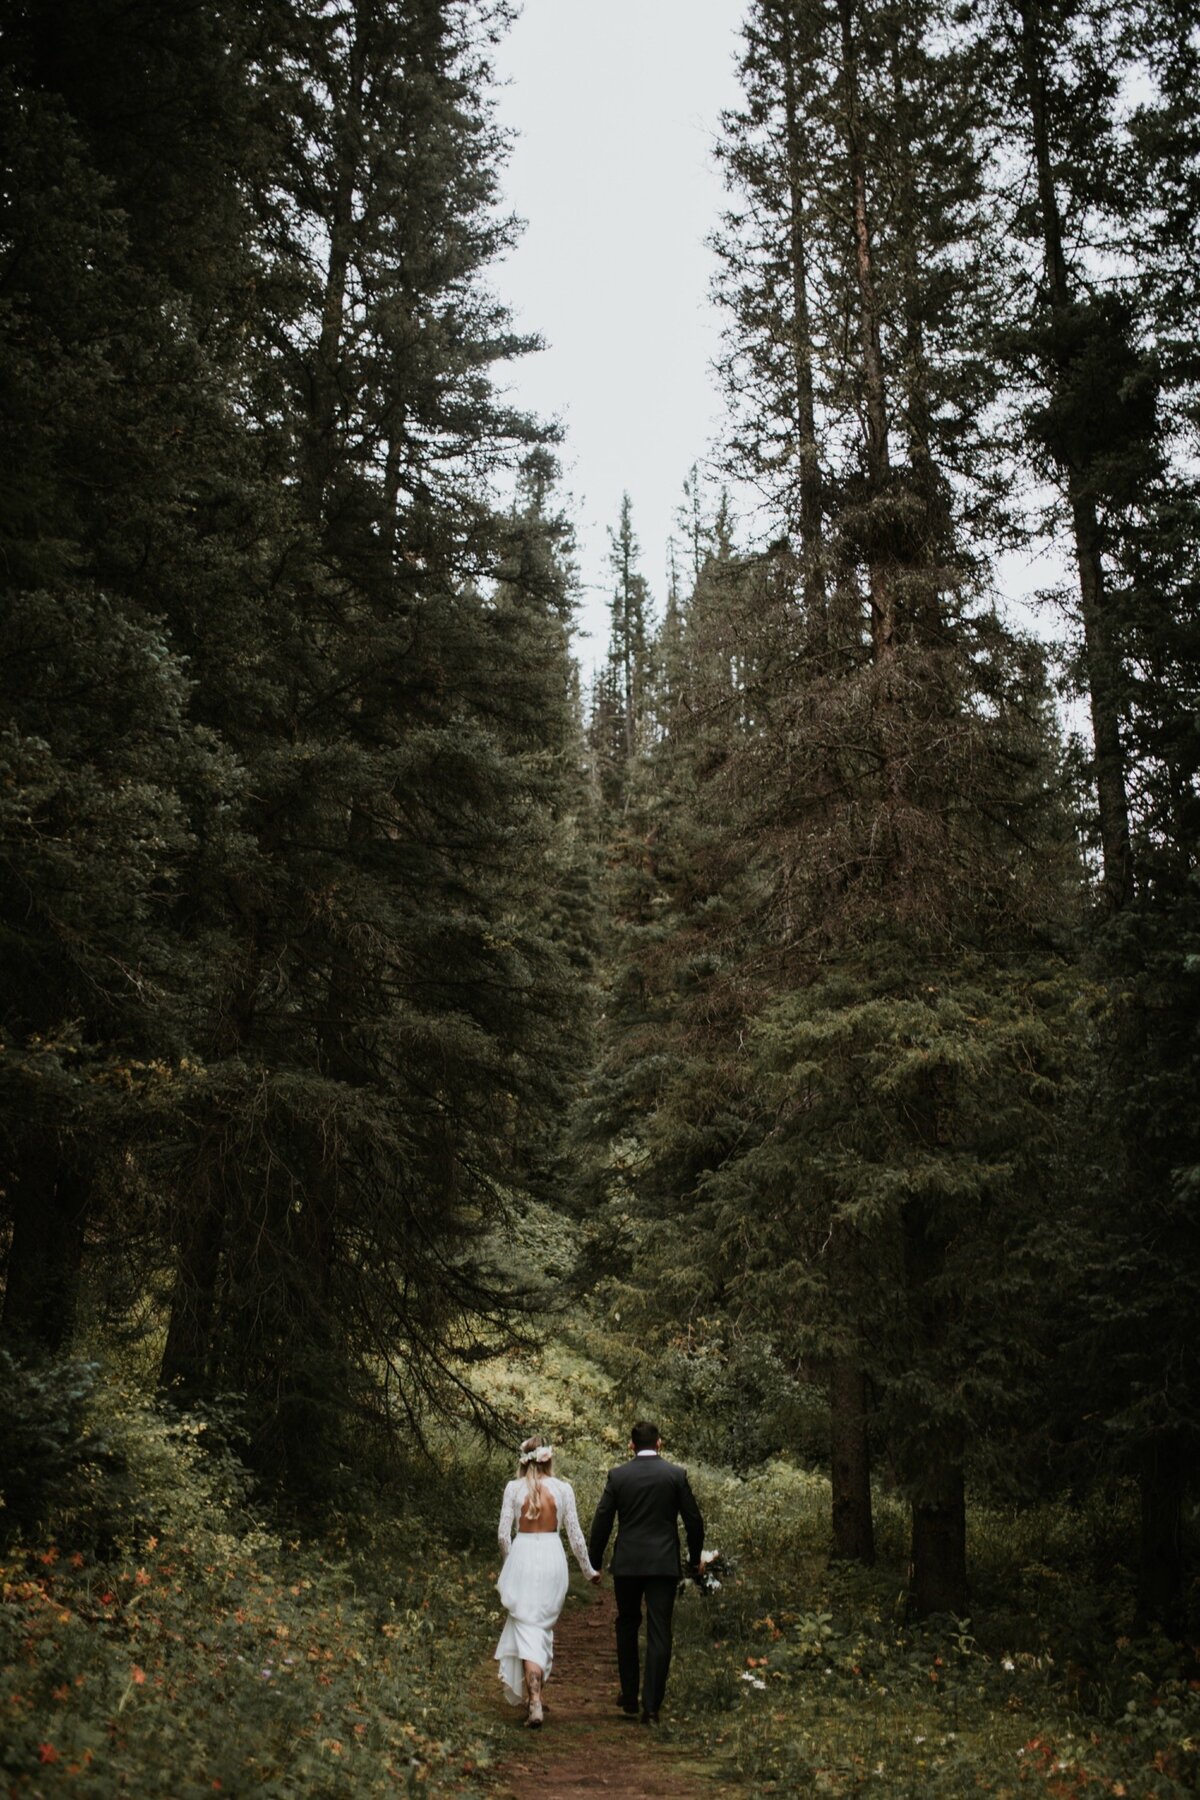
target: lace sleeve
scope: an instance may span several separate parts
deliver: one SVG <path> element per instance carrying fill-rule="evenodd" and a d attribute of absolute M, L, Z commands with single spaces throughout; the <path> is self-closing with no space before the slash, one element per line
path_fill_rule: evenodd
<path fill-rule="evenodd" d="M 511 1480 L 505 1487 L 498 1529 L 498 1541 L 502 1557 L 507 1559 L 518 1522 L 517 1494 L 520 1483 Z"/>
<path fill-rule="evenodd" d="M 559 1522 L 565 1525 L 570 1546 L 584 1575 L 591 1579 L 596 1573 L 588 1553 L 588 1548 L 579 1521 L 573 1489 L 570 1483 L 560 1480 L 558 1484 L 560 1491 Z"/>

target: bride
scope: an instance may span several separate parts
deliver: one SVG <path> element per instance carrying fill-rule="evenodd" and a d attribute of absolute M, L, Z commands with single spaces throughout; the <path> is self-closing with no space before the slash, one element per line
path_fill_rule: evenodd
<path fill-rule="evenodd" d="M 506 1697 L 513 1705 L 527 1704 L 526 1724 L 535 1729 L 543 1724 L 542 1686 L 552 1670 L 553 1628 L 563 1607 L 568 1585 L 568 1567 L 559 1534 L 565 1524 L 572 1549 L 584 1574 L 595 1583 L 601 1581 L 589 1558 L 571 1485 L 553 1475 L 553 1449 L 536 1436 L 521 1444 L 517 1477 L 506 1484 L 499 1524 L 499 1542 L 504 1563 L 497 1586 L 508 1615 L 495 1652 Z"/>

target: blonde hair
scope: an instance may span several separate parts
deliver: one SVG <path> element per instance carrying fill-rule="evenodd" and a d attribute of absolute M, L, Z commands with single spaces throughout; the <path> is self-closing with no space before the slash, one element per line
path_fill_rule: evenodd
<path fill-rule="evenodd" d="M 530 1437 L 521 1444 L 518 1468 L 518 1475 L 524 1478 L 526 1494 L 521 1510 L 533 1521 L 540 1517 L 542 1502 L 542 1478 L 552 1473 L 552 1453 L 541 1437 Z"/>

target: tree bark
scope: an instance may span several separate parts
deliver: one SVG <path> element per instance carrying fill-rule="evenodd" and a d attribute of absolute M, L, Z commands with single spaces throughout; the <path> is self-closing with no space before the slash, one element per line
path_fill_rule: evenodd
<path fill-rule="evenodd" d="M 80 1169 L 62 1160 L 58 1144 L 49 1133 L 27 1141 L 23 1167 L 13 1187 L 13 1229 L 7 1265 L 1 1326 L 4 1336 L 55 1352 L 67 1345 L 75 1328 L 87 1216 L 91 1194 L 90 1180 Z"/>
<path fill-rule="evenodd" d="M 910 537 L 909 555 L 932 565 L 955 553 L 948 511 L 939 493 L 939 477 L 930 448 L 933 431 L 932 374 L 926 342 L 917 221 L 920 215 L 918 151 L 902 127 L 895 155 L 893 217 L 903 221 L 894 250 L 901 277 L 904 353 L 900 361 L 898 381 L 910 489 L 922 508 L 921 537 Z M 916 61 L 910 22 L 905 34 L 903 20 L 896 19 L 890 48 L 893 103 L 896 120 L 904 127 L 909 116 L 904 80 L 905 55 Z M 937 583 L 927 582 L 927 599 L 913 602 L 912 629 L 921 632 L 926 642 L 934 642 L 941 634 Z"/>
<path fill-rule="evenodd" d="M 196 1152 L 196 1180 L 181 1198 L 181 1217 L 177 1235 L 176 1264 L 167 1336 L 159 1371 L 159 1385 L 187 1404 L 206 1392 L 212 1372 L 212 1332 L 222 1257 L 226 1252 L 227 1184 L 237 1173 L 226 1169 L 219 1122 L 202 1134 Z M 251 920 L 247 967 L 218 1013 L 212 1047 L 216 1058 L 236 1057 L 251 1035 L 255 1015 L 260 953 L 258 921 Z M 269 855 L 278 845 L 278 821 L 260 833 L 260 842 Z"/>
<path fill-rule="evenodd" d="M 1172 1635 L 1182 1633 L 1185 1623 L 1182 1527 L 1185 1461 L 1177 1441 L 1164 1436 L 1145 1445 L 1139 1470 L 1140 1528 L 1138 1582 L 1138 1616 L 1143 1625 L 1156 1624 Z"/>
<path fill-rule="evenodd" d="M 1103 864 L 1102 894 L 1109 909 L 1116 912 L 1133 898 L 1134 883 L 1125 759 L 1120 736 L 1120 698 L 1119 675 L 1101 547 L 1101 530 L 1095 501 L 1087 491 L 1084 470 L 1068 465 L 1065 474 L 1079 581 Z M 1043 242 L 1047 290 L 1052 314 L 1066 314 L 1074 303 L 1064 246 L 1050 138 L 1040 0 L 1020 0 L 1017 6 Z"/>
<path fill-rule="evenodd" d="M 866 153 L 860 115 L 857 56 L 853 30 L 853 0 L 838 0 L 843 58 L 844 90 L 843 127 L 852 200 L 854 257 L 865 410 L 866 458 L 871 503 L 883 499 L 890 485 L 889 421 L 880 329 L 880 305 L 875 283 L 872 236 L 867 194 Z M 867 555 L 872 613 L 872 631 L 876 662 L 892 658 L 897 642 L 896 595 L 892 559 L 873 542 Z"/>
<path fill-rule="evenodd" d="M 338 377 L 348 279 L 354 238 L 354 198 L 359 179 L 362 142 L 362 111 L 366 63 L 366 40 L 361 1 L 354 8 L 353 35 L 347 54 L 347 78 L 344 98 L 334 93 L 331 101 L 338 114 L 333 130 L 334 167 L 328 220 L 329 250 L 319 332 L 309 376 L 309 399 L 304 460 L 300 473 L 300 492 L 305 516 L 315 522 L 321 515 L 329 475 L 336 459 L 335 436 L 339 398 Z"/>
<path fill-rule="evenodd" d="M 216 1292 L 224 1238 L 226 1201 L 219 1170 L 210 1162 L 205 1178 L 197 1187 L 179 1245 L 169 1323 L 159 1376 L 161 1386 L 186 1405 L 198 1398 L 206 1389 Z"/>
<path fill-rule="evenodd" d="M 912 1529 L 911 1602 L 917 1614 L 948 1613 L 961 1617 L 967 1613 L 969 1601 L 966 1554 L 965 1487 L 960 1457 L 935 1464 L 927 1473 L 927 1495 L 912 1503 Z"/>
<path fill-rule="evenodd" d="M 784 95 L 792 299 L 792 353 L 799 463 L 799 522 L 803 564 L 804 597 L 809 618 L 826 635 L 828 620 L 822 532 L 823 488 L 817 443 L 811 324 L 808 299 L 807 252 L 803 222 L 803 184 L 801 178 L 801 146 L 796 88 L 795 52 L 790 20 L 785 14 L 783 32 Z"/>
<path fill-rule="evenodd" d="M 920 1444 L 920 1466 L 906 1470 L 912 1491 L 911 1602 L 918 1615 L 945 1611 L 963 1617 L 969 1602 L 966 1553 L 965 1495 L 961 1437 L 955 1428 L 933 1424 Z M 946 1359 L 950 1317 L 949 1299 L 942 1286 L 947 1248 L 925 1204 L 910 1200 L 903 1216 L 904 1265 L 909 1308 L 918 1336 L 918 1354 L 936 1365 Z"/>
<path fill-rule="evenodd" d="M 867 1414 L 867 1383 L 864 1371 L 852 1357 L 838 1357 L 833 1363 L 830 1373 L 831 1468 L 832 1506 L 832 1556 L 871 1565 L 875 1559 Z"/>

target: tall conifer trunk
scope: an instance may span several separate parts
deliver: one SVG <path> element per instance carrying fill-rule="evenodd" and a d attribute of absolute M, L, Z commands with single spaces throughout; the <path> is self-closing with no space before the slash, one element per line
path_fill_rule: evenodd
<path fill-rule="evenodd" d="M 853 255 L 856 285 L 857 322 L 862 367 L 869 507 L 879 505 L 891 483 L 888 406 L 880 330 L 880 305 L 877 293 L 867 188 L 867 164 L 862 122 L 857 54 L 854 32 L 854 0 L 837 0 L 841 31 L 844 96 L 842 124 L 852 209 Z M 897 639 L 896 594 L 889 533 L 877 518 L 871 522 L 868 564 L 875 660 L 882 662 L 893 656 Z"/>
<path fill-rule="evenodd" d="M 91 1184 L 82 1170 L 64 1161 L 58 1140 L 51 1133 L 41 1133 L 28 1142 L 20 1171 L 12 1192 L 12 1233 L 6 1271 L 3 1312 L 0 1324 L 6 1337 L 51 1351 L 61 1350 L 69 1341 L 75 1325 Z"/>
<path fill-rule="evenodd" d="M 1130 838 L 1127 781 L 1120 731 L 1120 680 L 1102 554 L 1102 538 L 1096 503 L 1088 491 L 1083 470 L 1069 463 L 1065 472 L 1079 582 L 1103 863 L 1102 892 L 1107 906 L 1115 912 L 1132 898 L 1134 874 Z M 1041 0 L 1020 0 L 1017 9 L 1044 258 L 1046 288 L 1052 315 L 1065 317 L 1075 304 L 1063 243 L 1063 231 L 1055 183 L 1047 101 Z"/>
<path fill-rule="evenodd" d="M 789 10 L 785 7 L 783 21 L 784 100 L 792 302 L 792 343 L 799 466 L 799 522 L 803 564 L 804 596 L 810 623 L 827 634 L 828 615 L 822 534 L 822 480 L 817 442 L 812 337 L 808 293 L 808 250 L 804 233 L 800 127 L 796 82 L 795 47 Z"/>
<path fill-rule="evenodd" d="M 327 226 L 329 247 L 319 334 L 309 374 L 309 402 L 301 483 L 304 510 L 309 519 L 319 518 L 327 480 L 337 458 L 335 439 L 338 404 L 338 367 L 343 331 L 347 284 L 354 241 L 354 199 L 360 172 L 363 94 L 366 64 L 366 36 L 363 0 L 357 0 L 353 15 L 353 34 L 346 54 L 344 95 L 338 95 L 335 73 L 330 76 L 331 103 L 337 114 L 332 130 L 334 164 Z"/>
<path fill-rule="evenodd" d="M 918 1616 L 947 1612 L 961 1618 L 968 1610 L 965 1516 L 965 1490 L 961 1457 L 953 1455 L 931 1467 L 927 1474 L 928 1496 L 912 1503 L 912 1551 L 911 1602 Z"/>
<path fill-rule="evenodd" d="M 1114 636 L 1113 605 L 1103 560 L 1103 533 L 1096 502 L 1088 488 L 1085 471 L 1069 460 L 1064 469 L 1080 592 L 1080 608 L 1092 736 L 1102 865 L 1101 897 L 1108 913 L 1117 913 L 1134 901 L 1136 873 L 1130 835 L 1127 762 L 1121 734 L 1123 675 Z M 1179 1533 L 1185 1474 L 1176 1445 L 1168 1436 L 1152 1437 L 1141 1449 L 1136 1472 L 1140 1491 L 1139 1610 L 1144 1619 L 1178 1625 L 1183 1591 L 1183 1566 Z M 1042 0 L 1016 0 L 1030 139 L 1035 166 L 1047 296 L 1052 319 L 1067 322 L 1081 301 L 1071 286 L 1055 179 Z M 1052 373 L 1070 379 L 1069 363 Z"/>
<path fill-rule="evenodd" d="M 899 554 L 892 511 L 891 424 L 868 189 L 868 165 L 855 28 L 855 0 L 838 0 L 843 81 L 842 129 L 851 206 L 854 282 L 862 385 L 868 520 L 865 547 L 871 602 L 872 651 L 876 666 L 886 672 L 898 652 L 901 635 L 929 625 L 898 614 Z M 960 1446 L 939 1445 L 921 1477 L 912 1513 L 912 1600 L 918 1611 L 964 1611 L 966 1600 L 965 1505 Z M 943 1253 L 926 1203 L 910 1200 L 903 1226 L 906 1288 L 922 1354 L 936 1358 L 945 1336 L 944 1297 L 936 1291 Z M 903 802 L 906 776 L 889 734 L 884 748 L 886 792 L 891 803 Z M 897 706 L 886 678 L 880 698 L 891 711 Z M 925 544 L 916 553 L 928 557 L 933 546 Z"/>
<path fill-rule="evenodd" d="M 919 1615 L 942 1612 L 965 1615 L 968 1605 L 965 1503 L 962 1436 L 956 1429 L 931 1427 L 923 1442 L 921 1468 L 907 1471 L 917 1488 L 911 1507 L 911 1601 Z M 909 1201 L 903 1217 L 903 1247 L 906 1287 L 923 1354 L 936 1359 L 943 1352 L 949 1321 L 949 1299 L 944 1290 L 945 1245 L 924 1202 Z"/>
<path fill-rule="evenodd" d="M 832 1509 L 832 1554 L 837 1558 L 872 1564 L 875 1559 L 867 1414 L 867 1379 L 859 1361 L 844 1355 L 834 1360 L 830 1373 L 831 1470 Z"/>
<path fill-rule="evenodd" d="M 207 1392 L 216 1317 L 216 1302 L 229 1219 L 229 1190 L 240 1172 L 228 1166 L 228 1151 L 221 1138 L 221 1120 L 204 1130 L 195 1157 L 195 1176 L 180 1193 L 174 1241 L 175 1266 L 167 1333 L 158 1377 L 160 1386 L 186 1405 Z M 240 911 L 253 941 L 240 979 L 231 987 L 217 1016 L 211 1051 L 219 1059 L 239 1057 L 249 1040 L 254 1021 L 260 961 L 257 945 L 262 921 L 255 917 L 258 901 L 248 892 Z M 260 843 L 270 855 L 279 845 L 279 824 L 276 819 L 260 835 Z"/>
<path fill-rule="evenodd" d="M 199 1159 L 201 1178 L 190 1195 L 176 1254 L 176 1268 L 167 1333 L 159 1374 L 160 1385 L 172 1396 L 186 1405 L 205 1393 L 225 1225 L 226 1202 L 218 1156 L 203 1150 Z"/>
<path fill-rule="evenodd" d="M 1144 1625 L 1158 1624 L 1174 1635 L 1185 1630 L 1183 1527 L 1183 1508 L 1188 1460 L 1178 1441 L 1165 1435 L 1144 1445 L 1139 1469 L 1140 1513 L 1138 1580 L 1138 1613 Z"/>

